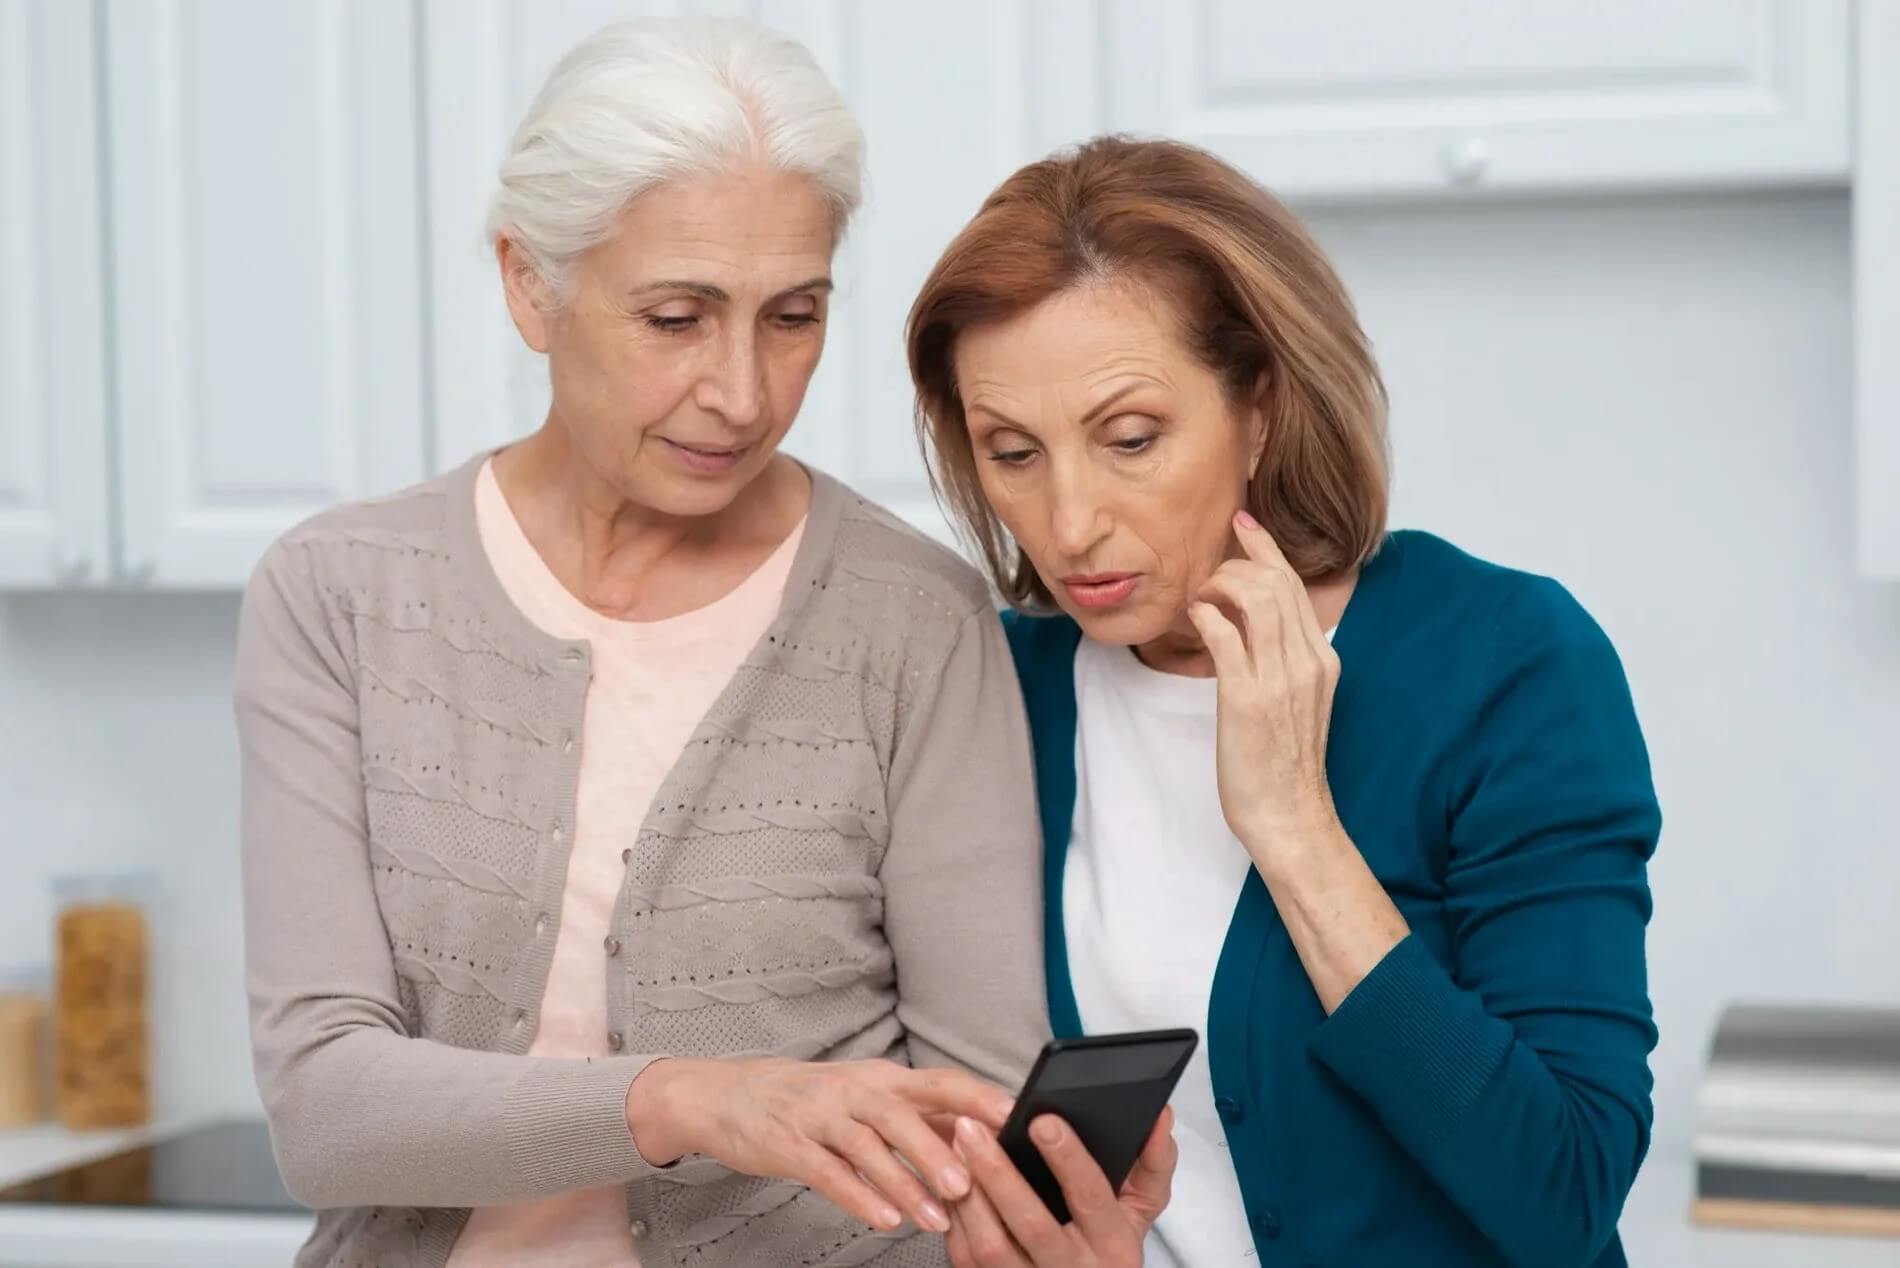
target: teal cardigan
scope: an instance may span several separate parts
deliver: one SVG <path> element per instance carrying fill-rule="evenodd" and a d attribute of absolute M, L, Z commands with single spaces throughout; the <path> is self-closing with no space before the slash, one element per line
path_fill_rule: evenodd
<path fill-rule="evenodd" d="M 1412 930 L 1327 1017 L 1257 871 L 1240 888 L 1215 974 L 1205 1032 L 1213 1085 L 1262 1265 L 1317 1268 L 1519 1265 L 1529 1268 L 1609 1268 L 1626 1264 L 1615 1223 L 1646 1150 L 1652 1118 L 1648 1057 L 1657 1039 L 1647 992 L 1643 935 L 1652 905 L 1644 873 L 1661 828 L 1645 747 L 1619 660 L 1600 628 L 1558 583 L 1483 563 L 1428 534 L 1394 532 L 1364 569 L 1333 640 L 1342 664 L 1326 761 L 1339 818 Z M 1076 790 L 1074 658 L 1081 631 L 1068 617 L 1004 616 L 1031 720 L 1045 851 L 1046 966 L 1053 1028 L 1061 1036 L 1083 1033 L 1068 969 L 1061 893 Z"/>

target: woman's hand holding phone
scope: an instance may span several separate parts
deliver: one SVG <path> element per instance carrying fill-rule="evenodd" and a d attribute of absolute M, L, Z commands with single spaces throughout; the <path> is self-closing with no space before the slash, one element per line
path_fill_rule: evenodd
<path fill-rule="evenodd" d="M 953 1205 L 947 1245 L 954 1268 L 1137 1268 L 1143 1261 L 1143 1240 L 1168 1201 L 1179 1151 L 1172 1137 L 1172 1110 L 1163 1110 L 1119 1194 L 1112 1190 L 1103 1172 L 1075 1132 L 1060 1119 L 1048 1114 L 1034 1120 L 1029 1135 L 1060 1184 L 1073 1221 L 1062 1225 L 1016 1169 L 990 1129 L 966 1117 L 957 1121 L 953 1144 L 973 1179 L 970 1194 Z"/>

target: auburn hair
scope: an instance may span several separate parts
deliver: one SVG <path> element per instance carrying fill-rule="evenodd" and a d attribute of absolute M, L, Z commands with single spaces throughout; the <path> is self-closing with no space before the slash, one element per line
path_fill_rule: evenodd
<path fill-rule="evenodd" d="M 1206 151 L 1176 141 L 1101 137 L 1019 169 L 999 186 L 940 256 L 911 308 L 906 329 L 908 363 L 916 392 L 915 421 L 934 489 L 981 555 L 999 591 L 1019 607 L 1052 608 L 1053 598 L 984 498 L 955 376 L 956 340 L 970 327 L 1008 319 L 1077 286 L 1109 282 L 1145 285 L 1170 304 L 1188 348 L 1217 376 L 1238 416 L 1258 404 L 1266 423 L 1264 447 L 1247 489 L 1247 509 L 1267 528 L 1300 576 L 1314 581 L 1339 575 L 1369 559 L 1384 537 L 1389 492 L 1385 389 L 1350 298 L 1326 257 L 1296 217 L 1260 184 Z"/>

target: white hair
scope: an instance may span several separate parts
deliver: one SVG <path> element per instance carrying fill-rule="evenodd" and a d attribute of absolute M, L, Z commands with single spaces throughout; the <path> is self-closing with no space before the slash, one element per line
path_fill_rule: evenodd
<path fill-rule="evenodd" d="M 753 160 L 812 179 L 834 209 L 834 237 L 840 239 L 861 198 L 864 139 L 861 127 L 808 51 L 797 41 L 754 23 L 733 20 L 650 18 L 609 25 L 570 50 L 554 68 L 511 139 L 488 215 L 487 242 L 504 235 L 520 247 L 558 299 L 569 295 L 577 257 L 612 238 L 628 203 L 656 186 L 676 179 L 727 171 Z"/>

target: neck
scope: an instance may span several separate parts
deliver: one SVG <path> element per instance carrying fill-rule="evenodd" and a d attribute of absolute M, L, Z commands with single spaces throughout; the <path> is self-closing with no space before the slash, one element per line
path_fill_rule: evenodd
<path fill-rule="evenodd" d="M 535 434 L 495 455 L 495 475 L 525 535 L 563 585 L 589 607 L 622 619 L 658 619 L 694 608 L 720 593 L 720 576 L 737 568 L 741 577 L 769 555 L 797 523 L 809 501 L 809 479 L 792 460 L 778 456 L 717 513 L 698 516 L 673 515 L 631 498 L 594 468 L 552 416 Z M 675 597 L 665 579 L 682 564 L 711 585 L 689 584 Z"/>

